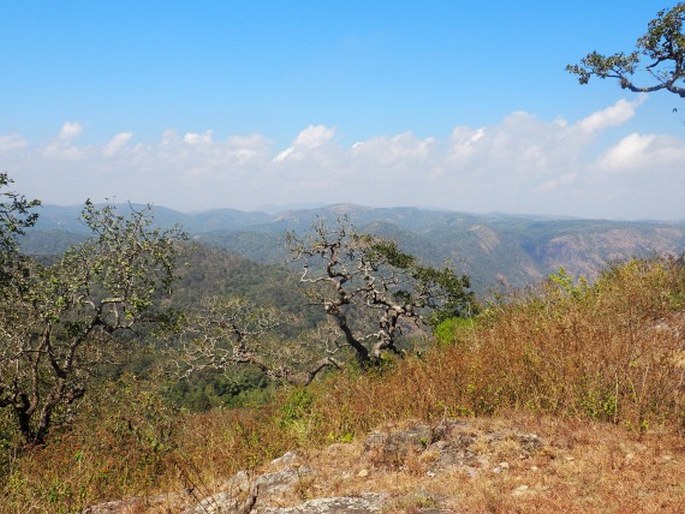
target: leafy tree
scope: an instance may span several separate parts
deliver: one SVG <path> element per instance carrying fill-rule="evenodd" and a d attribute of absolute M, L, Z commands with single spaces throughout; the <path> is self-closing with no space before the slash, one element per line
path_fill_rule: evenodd
<path fill-rule="evenodd" d="M 40 200 L 28 200 L 22 195 L 8 189 L 13 180 L 5 173 L 0 173 L 0 289 L 7 285 L 21 261 L 17 253 L 17 236 L 23 235 L 25 229 L 34 225 L 38 217 L 37 213 L 31 210 L 40 205 Z"/>
<path fill-rule="evenodd" d="M 618 80 L 621 87 L 634 92 L 650 92 L 665 90 L 685 98 L 685 35 L 682 30 L 685 13 L 685 2 L 681 2 L 672 8 L 659 11 L 656 18 L 649 22 L 647 32 L 637 40 L 635 51 L 629 53 L 619 52 L 609 55 L 604 55 L 594 51 L 583 58 L 579 64 L 567 65 L 566 70 L 578 76 L 579 84 L 587 84 L 593 75 L 601 79 L 609 78 Z M 651 84 L 638 85 L 633 80 L 633 76 L 640 71 L 646 72 L 652 80 Z M 649 62 L 642 68 L 638 67 L 643 56 Z"/>
<path fill-rule="evenodd" d="M 87 201 L 82 213 L 82 219 L 94 236 L 83 244 L 71 248 L 54 264 L 46 266 L 28 259 L 25 272 L 5 288 L 0 307 L 0 408 L 10 408 L 14 413 L 18 429 L 29 444 L 42 444 L 54 421 L 67 419 L 87 390 L 89 382 L 98 365 L 126 351 L 126 343 L 137 326 L 159 320 L 154 313 L 155 304 L 161 294 L 169 289 L 173 279 L 179 242 L 185 237 L 179 229 L 162 230 L 151 227 L 150 208 L 132 210 L 127 216 L 121 215 L 110 205 L 99 208 Z"/>
<path fill-rule="evenodd" d="M 301 281 L 309 286 L 309 295 L 315 305 L 320 305 L 339 331 L 340 338 L 330 352 L 346 347 L 352 349 L 359 365 L 364 368 L 380 361 L 382 354 L 388 352 L 401 355 L 397 340 L 405 328 L 430 322 L 436 324 L 450 317 L 465 317 L 474 314 L 477 308 L 473 293 L 467 290 L 470 286 L 468 277 L 456 275 L 450 267 L 439 269 L 422 265 L 413 256 L 399 250 L 395 242 L 356 232 L 346 219 L 340 217 L 336 227 L 329 228 L 323 220 L 317 222 L 308 236 L 300 238 L 292 232 L 288 236 L 288 246 L 296 261 L 304 262 Z"/>

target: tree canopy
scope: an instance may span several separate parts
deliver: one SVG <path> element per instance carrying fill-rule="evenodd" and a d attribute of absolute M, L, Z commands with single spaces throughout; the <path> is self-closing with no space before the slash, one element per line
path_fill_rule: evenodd
<path fill-rule="evenodd" d="M 649 22 L 647 32 L 638 38 L 635 50 L 629 53 L 622 52 L 606 55 L 593 51 L 583 58 L 579 64 L 567 65 L 565 70 L 577 76 L 580 84 L 587 84 L 591 77 L 617 79 L 621 87 L 640 94 L 664 90 L 685 98 L 685 34 L 683 34 L 683 23 L 685 16 L 685 2 L 680 2 L 672 8 L 659 11 L 654 19 Z M 643 83 L 637 80 L 648 81 Z"/>

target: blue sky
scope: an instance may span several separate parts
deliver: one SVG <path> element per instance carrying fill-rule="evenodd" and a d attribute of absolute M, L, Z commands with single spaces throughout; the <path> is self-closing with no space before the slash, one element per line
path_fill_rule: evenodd
<path fill-rule="evenodd" d="M 582 88 L 563 68 L 591 51 L 629 50 L 658 10 L 676 2 L 576 1 L 572 2 L 352 1 L 150 2 L 34 1 L 0 3 L 0 71 L 0 169 L 8 171 L 21 191 L 50 203 L 77 204 L 89 197 L 148 202 L 186 210 L 222 207 L 253 209 L 265 204 L 351 202 L 377 206 L 420 205 L 478 212 L 498 211 L 617 218 L 685 218 L 685 149 L 683 116 L 671 112 L 674 106 L 685 109 L 680 99 L 666 93 L 640 97 L 621 90 L 615 83 L 594 81 Z"/>

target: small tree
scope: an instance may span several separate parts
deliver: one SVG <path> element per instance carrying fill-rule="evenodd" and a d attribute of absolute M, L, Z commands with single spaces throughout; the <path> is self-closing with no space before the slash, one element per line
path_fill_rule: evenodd
<path fill-rule="evenodd" d="M 303 262 L 301 282 L 310 286 L 309 294 L 314 304 L 320 305 L 339 331 L 342 341 L 338 346 L 351 348 L 360 367 L 365 368 L 380 361 L 383 352 L 401 355 L 397 340 L 405 328 L 431 322 L 438 323 L 448 317 L 465 317 L 476 313 L 476 304 L 470 286 L 468 277 L 456 275 L 450 267 L 439 269 L 422 265 L 412 256 L 399 250 L 395 242 L 356 232 L 345 218 L 339 218 L 336 227 L 330 229 L 322 219 L 317 222 L 308 236 L 301 238 L 293 233 L 288 234 L 287 241 L 295 261 Z"/>
<path fill-rule="evenodd" d="M 682 30 L 685 13 L 685 3 L 681 2 L 672 8 L 659 11 L 656 18 L 649 22 L 647 32 L 637 40 L 635 51 L 628 53 L 620 52 L 605 56 L 595 51 L 583 58 L 579 64 L 567 65 L 566 70 L 578 76 L 579 84 L 587 84 L 593 75 L 601 79 L 609 78 L 618 80 L 621 87 L 630 91 L 644 93 L 665 90 L 685 98 L 685 35 Z M 633 76 L 640 71 L 646 72 L 654 83 L 641 85 L 634 83 Z M 649 61 L 643 68 L 639 67 L 642 55 Z"/>
<path fill-rule="evenodd" d="M 85 393 L 96 366 L 108 356 L 125 351 L 126 334 L 142 323 L 156 321 L 151 311 L 160 293 L 168 290 L 174 277 L 175 262 L 180 240 L 185 236 L 178 229 L 162 230 L 151 227 L 150 208 L 131 210 L 128 216 L 119 215 L 111 205 L 98 209 L 88 200 L 82 214 L 83 222 L 91 229 L 94 237 L 85 243 L 71 248 L 54 264 L 46 266 L 30 260 L 21 277 L 17 277 L 5 291 L 0 308 L 0 408 L 8 407 L 14 412 L 18 427 L 28 444 L 42 444 L 58 413 L 64 418 Z"/>

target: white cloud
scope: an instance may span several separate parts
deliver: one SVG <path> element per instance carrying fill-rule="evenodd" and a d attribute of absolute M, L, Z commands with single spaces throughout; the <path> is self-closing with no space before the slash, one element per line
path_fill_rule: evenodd
<path fill-rule="evenodd" d="M 134 135 L 130 132 L 124 132 L 116 135 L 107 143 L 103 146 L 103 154 L 109 157 L 113 156 L 119 152 L 128 142 Z"/>
<path fill-rule="evenodd" d="M 335 128 L 329 128 L 323 125 L 310 125 L 298 134 L 292 145 L 278 154 L 273 160 L 274 164 L 288 160 L 295 160 L 299 161 L 304 160 L 308 157 L 315 157 L 320 149 L 331 143 L 335 133 Z"/>
<path fill-rule="evenodd" d="M 185 143 L 192 145 L 203 144 L 207 145 L 212 143 L 212 130 L 208 130 L 201 134 L 189 132 L 185 134 L 183 139 Z"/>
<path fill-rule="evenodd" d="M 450 144 L 451 148 L 449 157 L 452 162 L 456 164 L 465 163 L 476 151 L 478 142 L 483 139 L 486 133 L 485 128 L 473 129 L 467 127 L 461 126 L 453 129 L 451 136 Z"/>
<path fill-rule="evenodd" d="M 56 138 L 45 145 L 40 150 L 43 156 L 47 158 L 69 161 L 74 161 L 83 160 L 90 149 L 83 147 L 76 146 L 73 142 L 82 132 L 83 128 L 81 124 L 77 122 L 65 122 L 62 126 Z"/>
<path fill-rule="evenodd" d="M 265 165 L 269 158 L 269 155 L 271 143 L 265 138 L 258 134 L 252 134 L 245 136 L 233 136 L 228 138 L 226 145 L 226 156 L 242 166 L 247 166 L 252 164 L 259 165 Z"/>
<path fill-rule="evenodd" d="M 636 109 L 643 104 L 647 97 L 646 95 L 641 95 L 635 100 L 631 101 L 627 101 L 623 99 L 619 100 L 615 104 L 600 111 L 593 113 L 580 121 L 579 126 L 584 132 L 593 133 L 612 127 L 621 125 L 631 119 L 635 114 Z"/>
<path fill-rule="evenodd" d="M 329 128 L 322 125 L 317 125 L 315 126 L 311 125 L 299 133 L 293 145 L 298 148 L 314 149 L 322 146 L 331 141 L 335 133 L 335 128 Z"/>
<path fill-rule="evenodd" d="M 286 161 L 290 156 L 294 154 L 295 151 L 293 147 L 290 147 L 280 152 L 273 160 L 274 163 L 277 163 Z"/>
<path fill-rule="evenodd" d="M 644 170 L 655 170 L 675 168 L 682 170 L 682 166 L 685 162 L 685 142 L 678 138 L 648 134 L 632 133 L 624 138 L 618 143 L 607 150 L 597 161 L 597 168 L 606 172 L 620 172 Z"/>
<path fill-rule="evenodd" d="M 531 177 L 566 173 L 573 166 L 587 138 L 581 136 L 578 130 L 556 120 L 552 122 L 543 121 L 528 113 L 519 111 L 509 115 L 500 124 L 476 129 L 461 126 L 454 129 L 448 142 L 449 147 L 446 163 L 448 169 L 461 170 L 482 178 L 489 176 L 497 177 L 501 180 L 518 177 Z"/>
<path fill-rule="evenodd" d="M 405 132 L 394 136 L 387 136 L 375 137 L 368 140 L 355 143 L 351 149 L 351 155 L 356 158 L 371 158 L 380 163 L 383 163 L 388 165 L 400 162 L 421 160 L 427 158 L 436 144 L 436 140 L 431 137 L 424 139 L 419 139 L 410 132 Z"/>
<path fill-rule="evenodd" d="M 261 148 L 268 144 L 268 140 L 261 135 L 256 133 L 243 136 L 233 136 L 229 137 L 227 142 L 230 147 L 235 148 Z"/>
<path fill-rule="evenodd" d="M 78 137 L 81 133 L 83 129 L 82 125 L 77 122 L 65 122 L 61 128 L 58 137 L 59 141 L 70 141 Z"/>
<path fill-rule="evenodd" d="M 622 101 L 571 124 L 560 118 L 546 121 L 526 112 L 514 112 L 497 123 L 482 127 L 456 126 L 447 138 L 420 137 L 411 132 L 379 135 L 346 146 L 336 141 L 336 128 L 311 124 L 296 135 L 289 146 L 279 152 L 263 134 L 233 135 L 222 140 L 215 139 L 211 130 L 200 133 L 166 131 L 155 141 L 132 144 L 132 132 L 122 132 L 91 146 L 74 140 L 83 130 L 77 122 L 65 123 L 58 137 L 44 146 L 33 146 L 17 134 L 0 135 L 3 168 L 22 175 L 22 182 L 35 185 L 27 194 L 50 203 L 75 204 L 88 197 L 98 198 L 113 197 L 179 208 L 183 210 L 228 207 L 248 209 L 264 204 L 351 202 L 370 205 L 427 205 L 469 211 L 529 212 L 614 217 L 685 217 L 685 174 L 681 173 L 685 155 L 684 138 L 635 133 L 618 140 L 611 129 L 629 118 L 639 102 Z M 613 145 L 598 154 L 598 146 L 608 139 Z"/>

